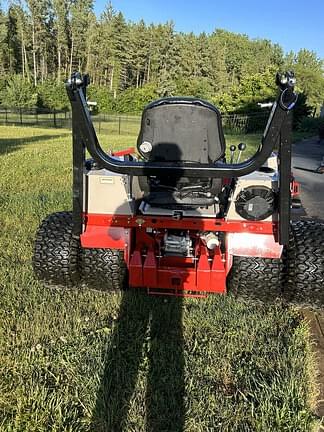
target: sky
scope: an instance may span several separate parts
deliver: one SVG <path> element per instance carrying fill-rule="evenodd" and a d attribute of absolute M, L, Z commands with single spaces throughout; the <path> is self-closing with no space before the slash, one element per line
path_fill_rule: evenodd
<path fill-rule="evenodd" d="M 216 28 L 220 28 L 234 32 L 246 34 L 252 38 L 264 38 L 280 44 L 286 53 L 292 50 L 296 52 L 303 47 L 315 51 L 319 57 L 324 58 L 324 0 L 269 0 L 265 1 L 259 0 L 177 0 L 113 0 L 112 4 L 116 10 L 121 11 L 127 20 L 136 21 L 143 19 L 147 23 L 163 23 L 173 19 L 176 31 L 183 32 L 193 32 L 197 34 L 203 32 L 210 33 Z M 99 15 L 107 4 L 108 0 L 95 0 L 95 12 Z"/>

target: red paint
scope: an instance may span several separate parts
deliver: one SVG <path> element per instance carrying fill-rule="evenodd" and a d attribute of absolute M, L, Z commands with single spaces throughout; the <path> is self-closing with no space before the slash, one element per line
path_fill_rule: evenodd
<path fill-rule="evenodd" d="M 204 252 L 200 257 L 198 262 L 197 271 L 197 289 L 200 291 L 208 291 L 213 287 L 210 282 L 211 271 L 210 264 L 208 260 L 208 257 L 205 251 Z"/>
<path fill-rule="evenodd" d="M 214 256 L 213 267 L 211 267 L 211 261 L 206 249 L 202 249 L 202 253 L 199 258 L 197 266 L 195 260 L 184 257 L 164 257 L 163 259 L 157 258 L 153 250 L 149 250 L 144 258 L 137 249 L 133 254 L 130 261 L 129 270 L 129 282 L 131 287 L 144 287 L 150 290 L 160 293 L 164 290 L 179 295 L 184 295 L 188 292 L 211 292 L 224 293 L 226 289 L 225 282 L 226 277 L 224 264 L 221 259 L 220 251 Z"/>
<path fill-rule="evenodd" d="M 266 234 L 244 233 L 229 233 L 227 236 L 227 250 L 228 254 L 232 255 L 249 257 L 272 258 L 280 258 L 282 254 L 283 246 L 276 242 L 273 235 Z"/>
<path fill-rule="evenodd" d="M 275 221 L 253 221 L 231 220 L 208 218 L 195 218 L 183 217 L 180 221 L 167 216 L 154 217 L 141 215 L 139 216 L 115 215 L 89 214 L 84 215 L 86 225 L 122 227 L 125 228 L 132 228 L 173 229 L 204 231 L 239 232 L 250 232 L 275 235 L 278 230 L 278 223 Z"/>
<path fill-rule="evenodd" d="M 176 297 L 195 298 L 207 298 L 206 294 L 202 294 L 194 293 L 179 291 L 175 289 L 170 289 L 168 290 L 164 289 L 162 290 L 158 289 L 154 289 L 148 288 L 147 291 L 149 295 L 155 295 L 172 296 Z"/>
<path fill-rule="evenodd" d="M 300 195 L 300 183 L 298 182 L 293 178 L 291 182 L 291 194 L 292 198 L 296 197 Z"/>
<path fill-rule="evenodd" d="M 84 214 L 85 231 L 81 236 L 81 247 L 89 247 L 123 249 L 126 263 L 129 271 L 129 285 L 136 288 L 143 287 L 159 293 L 164 292 L 169 294 L 182 295 L 209 292 L 226 293 L 226 277 L 231 268 L 233 255 L 254 256 L 277 258 L 281 253 L 282 247 L 276 243 L 277 230 L 278 222 L 266 221 L 231 221 L 223 219 L 203 218 L 184 218 L 178 220 L 165 216 L 157 217 L 141 216 Z M 166 229 L 188 230 L 195 244 L 193 257 L 169 256 L 164 256 L 161 247 Z M 225 255 L 219 247 L 210 252 L 201 241 L 199 235 L 199 231 L 226 232 Z"/>
<path fill-rule="evenodd" d="M 85 232 L 80 236 L 81 246 L 85 248 L 105 248 L 120 249 L 124 249 L 127 241 L 128 235 L 128 231 L 130 231 L 120 227 L 94 226 L 89 224 L 86 228 Z"/>
<path fill-rule="evenodd" d="M 158 282 L 156 287 L 152 287 L 150 288 L 169 289 L 174 289 L 180 291 L 197 291 L 196 280 L 196 269 L 192 268 L 170 267 L 159 267 L 157 272 L 158 278 Z"/>
<path fill-rule="evenodd" d="M 146 287 L 156 287 L 157 285 L 157 264 L 154 252 L 151 250 L 149 250 L 145 259 L 143 269 L 143 285 Z"/>
<path fill-rule="evenodd" d="M 129 147 L 131 148 L 127 148 L 127 149 L 114 152 L 111 153 L 112 156 L 116 156 L 119 157 L 124 156 L 131 155 L 135 153 L 135 148 L 133 147 Z"/>
<path fill-rule="evenodd" d="M 135 287 L 143 287 L 143 274 L 142 259 L 141 254 L 137 249 L 132 255 L 130 259 L 129 268 L 129 285 Z"/>
<path fill-rule="evenodd" d="M 226 292 L 226 279 L 227 271 L 225 267 L 224 269 L 224 263 L 222 259 L 222 255 L 220 250 L 218 247 L 214 255 L 212 264 L 211 273 L 210 287 L 213 288 L 213 292 L 224 293 Z"/>

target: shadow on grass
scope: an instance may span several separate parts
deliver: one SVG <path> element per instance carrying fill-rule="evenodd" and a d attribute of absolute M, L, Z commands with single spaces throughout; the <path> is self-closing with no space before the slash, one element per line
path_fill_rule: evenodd
<path fill-rule="evenodd" d="M 137 414 L 140 418 L 145 416 L 146 430 L 150 432 L 157 431 L 161 432 L 173 431 L 182 432 L 184 420 L 184 366 L 182 320 L 182 298 L 174 297 L 168 299 L 151 296 L 140 293 L 124 292 L 117 321 L 105 358 L 105 366 L 93 416 L 91 430 L 98 432 L 116 432 L 129 430 L 127 418 L 133 393 L 137 382 L 138 374 L 144 372 L 147 376 L 147 384 L 144 393 L 145 405 L 142 412 Z"/>
<path fill-rule="evenodd" d="M 64 134 L 54 135 L 40 135 L 22 138 L 0 138 L 0 154 L 7 154 L 19 150 L 22 146 L 30 144 L 49 140 L 54 139 L 65 137 L 69 134 L 64 132 Z"/>

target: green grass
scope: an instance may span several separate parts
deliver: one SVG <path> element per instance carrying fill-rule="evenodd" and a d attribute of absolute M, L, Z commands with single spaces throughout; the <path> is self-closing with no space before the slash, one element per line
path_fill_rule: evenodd
<path fill-rule="evenodd" d="M 1 165 L 0 188 L 0 286 L 1 290 L 0 391 L 0 430 L 13 432 L 66 431 L 113 432 L 122 431 L 182 432 L 231 431 L 311 431 L 316 421 L 311 411 L 314 400 L 314 365 L 307 326 L 295 310 L 277 304 L 262 307 L 238 301 L 231 296 L 210 296 L 205 299 L 177 299 L 142 296 L 129 292 L 122 294 L 107 294 L 81 289 L 63 291 L 47 289 L 34 278 L 31 266 L 33 242 L 38 223 L 49 213 L 71 208 L 71 154 L 70 133 L 66 130 L 8 127 L 0 127 L 0 153 Z M 135 143 L 135 135 L 111 136 L 110 143 L 115 148 Z M 248 138 L 251 148 L 257 141 L 257 137 Z M 103 137 L 104 147 L 108 149 L 108 138 Z M 231 137 L 232 141 L 240 142 L 243 137 Z"/>

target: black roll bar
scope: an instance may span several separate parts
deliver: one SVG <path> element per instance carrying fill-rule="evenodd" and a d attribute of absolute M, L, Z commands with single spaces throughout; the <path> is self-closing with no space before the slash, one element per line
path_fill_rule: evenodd
<path fill-rule="evenodd" d="M 279 140 L 281 131 L 288 119 L 288 115 L 296 103 L 297 96 L 294 92 L 295 79 L 292 72 L 287 72 L 284 76 L 277 75 L 277 83 L 279 87 L 279 96 L 274 104 L 267 123 L 260 146 L 254 156 L 244 162 L 236 164 L 229 164 L 219 161 L 212 164 L 190 163 L 159 162 L 118 160 L 108 155 L 100 146 L 89 112 L 86 101 L 86 88 L 89 83 L 89 76 L 78 73 L 74 73 L 66 85 L 68 96 L 72 107 L 73 129 L 74 140 L 78 138 L 87 149 L 94 160 L 103 168 L 121 174 L 136 176 L 146 176 L 150 175 L 159 176 L 171 175 L 189 177 L 209 178 L 238 177 L 246 175 L 260 168 L 268 158 Z"/>
<path fill-rule="evenodd" d="M 99 166 L 118 173 L 132 175 L 176 175 L 192 177 L 237 177 L 245 175 L 259 169 L 270 155 L 275 146 L 279 143 L 279 180 L 280 184 L 279 193 L 279 224 L 278 241 L 282 246 L 289 243 L 290 206 L 291 126 L 292 110 L 298 97 L 294 92 L 295 79 L 292 72 L 288 72 L 281 76 L 277 73 L 277 84 L 279 88 L 279 95 L 272 108 L 263 136 L 260 147 L 254 156 L 245 162 L 238 164 L 227 164 L 219 161 L 213 164 L 189 164 L 161 163 L 124 161 L 116 160 L 104 152 L 98 141 L 86 102 L 86 89 L 89 83 L 88 75 L 82 76 L 78 73 L 74 73 L 66 85 L 67 91 L 72 107 L 73 163 L 73 237 L 78 240 L 83 228 L 84 181 L 83 176 L 85 160 L 85 150 L 87 149 Z"/>

